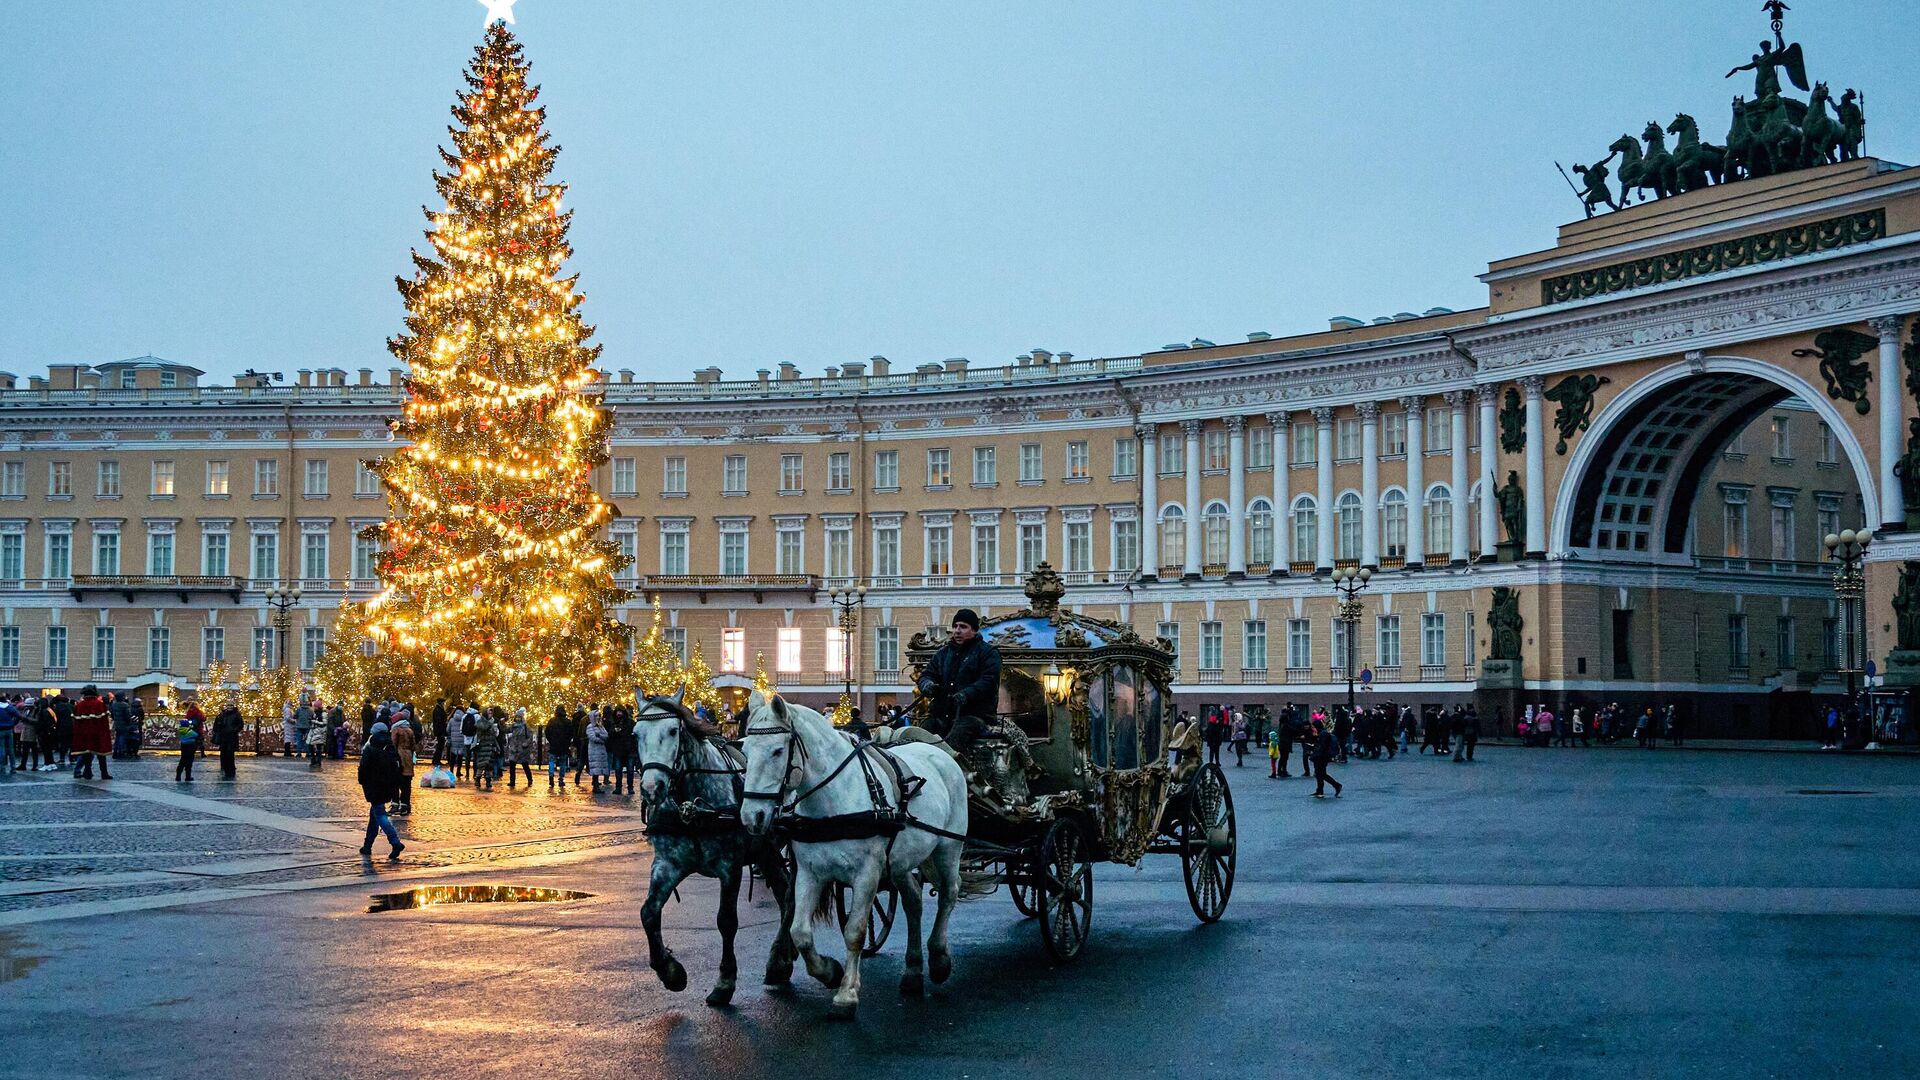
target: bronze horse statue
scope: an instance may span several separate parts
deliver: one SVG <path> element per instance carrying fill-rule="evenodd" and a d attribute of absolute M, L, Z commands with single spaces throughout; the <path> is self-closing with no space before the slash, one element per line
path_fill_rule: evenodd
<path fill-rule="evenodd" d="M 1672 155 L 1664 149 L 1664 142 L 1658 125 L 1650 122 L 1647 129 L 1651 133 L 1649 147 L 1657 149 L 1657 155 L 1643 153 L 1640 142 L 1630 135 L 1624 134 L 1608 147 L 1621 155 L 1621 163 L 1618 171 L 1621 183 L 1621 202 L 1623 206 L 1631 202 L 1630 193 L 1635 189 L 1652 193 L 1653 198 L 1663 198 L 1672 193 L 1671 174 L 1673 164 Z"/>
<path fill-rule="evenodd" d="M 1830 91 L 1826 83 L 1816 81 L 1801 128 L 1800 160 L 1808 166 L 1839 161 L 1843 136 L 1842 125 L 1828 114 L 1827 108 L 1831 101 Z"/>
<path fill-rule="evenodd" d="M 1702 142 L 1694 118 L 1685 113 L 1679 113 L 1666 129 L 1667 133 L 1676 135 L 1677 141 L 1673 151 L 1674 173 L 1682 190 L 1689 191 L 1723 182 L 1726 148 Z"/>

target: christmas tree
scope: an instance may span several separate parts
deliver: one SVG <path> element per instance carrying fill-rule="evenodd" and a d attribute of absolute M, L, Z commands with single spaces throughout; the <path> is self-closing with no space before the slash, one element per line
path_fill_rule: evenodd
<path fill-rule="evenodd" d="M 381 542 L 378 571 L 384 588 L 368 605 L 367 631 L 380 645 L 435 668 L 442 693 L 537 709 L 606 697 L 615 689 L 628 633 L 610 611 L 629 597 L 613 580 L 627 560 L 600 532 L 615 512 L 591 487 L 591 471 L 606 460 L 607 414 L 596 391 L 598 349 L 577 310 L 582 298 L 574 277 L 562 276 L 571 213 L 560 209 L 564 186 L 548 180 L 558 147 L 550 146 L 519 44 L 504 24 L 491 24 L 465 77 L 468 88 L 454 107 L 453 150 L 440 151 L 447 168 L 434 176 L 446 208 L 427 212 L 433 256 L 414 252 L 415 276 L 397 282 L 407 307 L 406 332 L 389 341 L 390 350 L 408 365 L 407 400 L 393 430 L 411 445 L 372 465 L 387 491 L 390 518 L 371 530 Z"/>

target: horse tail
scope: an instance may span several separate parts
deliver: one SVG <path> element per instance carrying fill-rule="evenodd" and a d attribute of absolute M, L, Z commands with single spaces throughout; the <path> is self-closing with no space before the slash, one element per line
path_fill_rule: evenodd
<path fill-rule="evenodd" d="M 837 914 L 834 908 L 835 889 L 833 883 L 829 882 L 820 891 L 819 899 L 810 915 L 814 924 L 821 926 L 838 926 Z"/>

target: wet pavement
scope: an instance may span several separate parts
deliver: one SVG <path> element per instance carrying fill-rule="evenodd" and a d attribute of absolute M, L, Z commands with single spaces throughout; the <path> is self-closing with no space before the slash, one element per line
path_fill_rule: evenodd
<path fill-rule="evenodd" d="M 687 992 L 668 994 L 647 968 L 638 912 L 649 858 L 633 804 L 617 797 L 472 790 L 419 792 L 404 861 L 361 863 L 352 768 L 242 759 L 240 781 L 172 787 L 170 759 L 116 766 L 113 785 L 84 785 L 51 773 L 0 781 L 0 993 L 10 1013 L 0 1077 L 74 1077 L 911 1076 L 1621 1076 L 1920 1075 L 1920 857 L 1910 840 L 1920 803 L 1920 759 L 1485 747 L 1473 766 L 1417 757 L 1336 767 L 1348 797 L 1315 802 L 1304 780 L 1268 781 L 1264 761 L 1227 769 L 1240 815 L 1240 875 L 1224 922 L 1196 926 L 1173 858 L 1150 856 L 1139 870 L 1107 866 L 1096 876 L 1093 939 L 1079 963 L 1055 968 L 1004 893 L 965 903 L 954 918 L 955 977 L 920 1001 L 899 998 L 900 940 L 866 965 L 861 1018 L 851 1026 L 826 1020 L 827 992 L 804 978 L 784 995 L 758 986 L 774 914 L 765 896 L 742 906 L 741 988 L 730 1010 L 701 1003 L 718 962 L 711 883 L 689 883 L 665 914 L 669 942 L 693 978 Z M 570 902 L 458 904 L 367 914 L 369 896 L 425 886 L 494 884 L 580 890 L 594 895 Z"/>

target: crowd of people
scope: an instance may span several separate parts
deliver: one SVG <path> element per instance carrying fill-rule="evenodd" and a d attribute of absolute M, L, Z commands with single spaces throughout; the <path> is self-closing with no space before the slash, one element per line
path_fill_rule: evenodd
<path fill-rule="evenodd" d="M 1654 749 L 1663 739 L 1673 746 L 1685 745 L 1678 709 L 1670 703 L 1661 708 L 1648 706 L 1636 713 L 1614 701 L 1588 711 L 1580 706 L 1571 707 L 1565 715 L 1557 716 L 1545 704 L 1529 704 L 1514 720 L 1514 735 L 1523 745 L 1537 747 L 1591 747 L 1595 742 L 1611 746 L 1631 737 L 1641 748 Z"/>

